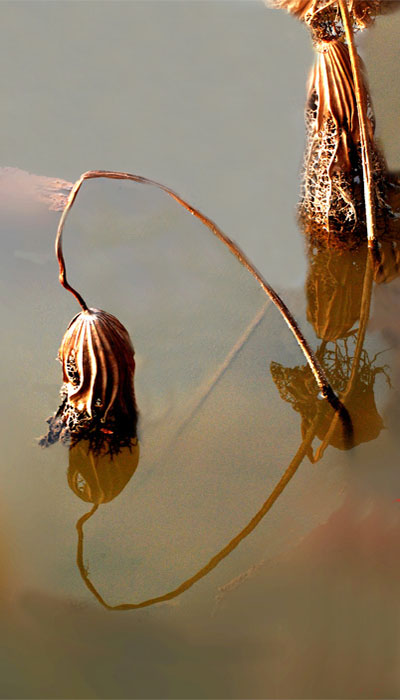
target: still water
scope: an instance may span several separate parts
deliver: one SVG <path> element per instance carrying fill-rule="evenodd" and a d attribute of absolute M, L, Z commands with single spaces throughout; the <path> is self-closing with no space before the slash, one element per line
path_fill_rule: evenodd
<path fill-rule="evenodd" d="M 383 269 L 369 268 L 365 249 L 355 253 L 308 251 L 294 218 L 303 136 L 302 109 L 304 81 L 312 57 L 306 34 L 293 20 L 256 2 L 146 2 L 2 3 L 1 50 L 3 54 L 1 123 L 4 142 L 0 177 L 2 325 L 3 329 L 0 591 L 2 630 L 0 695 L 5 698 L 394 698 L 400 694 L 399 587 L 400 483 L 398 472 L 400 400 L 400 257 L 396 243 L 385 246 Z M 255 281 L 202 222 L 159 188 L 139 183 L 100 180 L 85 183 L 66 224 L 64 250 L 70 279 L 91 305 L 116 315 L 129 331 L 135 348 L 140 451 L 96 464 L 83 452 L 57 445 L 42 451 L 35 440 L 46 431 L 45 419 L 57 409 L 62 368 L 54 359 L 67 325 L 80 307 L 58 283 L 53 247 L 60 211 L 74 179 L 91 167 L 125 170 L 160 179 L 213 219 L 244 248 L 268 280 L 277 286 L 352 412 L 356 447 L 346 451 L 340 427 L 327 409 L 314 424 L 321 403 L 305 360 L 285 323 Z M 366 61 L 383 39 L 389 53 L 395 16 L 382 20 L 363 50 Z M 399 166 L 399 147 L 390 131 L 392 100 L 381 133 L 391 167 Z M 114 609 L 157 598 L 166 600 L 142 609 Z M 380 70 L 373 66 L 371 92 Z"/>

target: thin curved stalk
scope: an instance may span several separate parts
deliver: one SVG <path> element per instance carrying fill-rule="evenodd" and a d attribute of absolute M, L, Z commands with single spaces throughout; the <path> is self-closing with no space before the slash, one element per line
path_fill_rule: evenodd
<path fill-rule="evenodd" d="M 347 4 L 347 0 L 338 0 L 346 38 L 349 50 L 354 82 L 361 141 L 363 174 L 364 197 L 368 242 L 369 247 L 373 248 L 377 246 L 376 235 L 376 224 L 372 164 L 370 139 L 369 139 L 367 127 L 367 111 L 365 90 L 361 74 L 359 58 L 354 43 L 354 35 Z"/>
<path fill-rule="evenodd" d="M 317 415 L 306 434 L 288 467 L 260 509 L 243 529 L 203 567 L 173 590 L 161 595 L 136 603 L 130 603 L 115 605 L 108 604 L 98 591 L 90 579 L 87 569 L 84 564 L 84 550 L 83 546 L 84 540 L 83 526 L 92 516 L 98 508 L 97 504 L 77 521 L 76 528 L 78 533 L 77 564 L 80 574 L 87 588 L 107 610 L 124 611 L 138 609 L 151 606 L 155 604 L 171 600 L 179 596 L 208 574 L 240 544 L 257 526 L 272 507 L 295 474 L 307 453 L 314 438 L 323 414 L 324 405 L 320 404 Z"/>
<path fill-rule="evenodd" d="M 267 282 L 235 242 L 223 233 L 216 224 L 190 205 L 172 190 L 165 186 L 152 180 L 125 172 L 96 170 L 87 172 L 81 175 L 72 188 L 58 226 L 55 248 L 60 270 L 59 279 L 62 286 L 72 293 L 84 310 L 88 308 L 83 298 L 67 281 L 65 262 L 62 249 L 62 237 L 65 221 L 70 210 L 84 181 L 90 179 L 106 178 L 121 180 L 128 180 L 157 187 L 170 196 L 204 224 L 221 241 L 225 244 L 230 251 L 251 274 L 278 309 L 289 327 L 306 358 L 322 395 L 338 413 L 351 431 L 351 420 L 347 411 L 334 392 L 321 365 L 312 350 L 287 306 L 275 291 Z"/>

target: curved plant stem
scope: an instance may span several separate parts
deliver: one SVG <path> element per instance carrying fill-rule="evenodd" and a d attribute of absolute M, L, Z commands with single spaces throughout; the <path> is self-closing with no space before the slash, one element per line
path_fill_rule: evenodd
<path fill-rule="evenodd" d="M 373 248 L 377 246 L 376 235 L 376 226 L 373 175 L 371 152 L 371 146 L 367 128 L 367 115 L 366 94 L 360 68 L 360 61 L 355 46 L 353 29 L 347 5 L 347 0 L 338 0 L 350 56 L 354 82 L 361 141 L 363 174 L 364 196 L 368 242 L 369 247 Z"/>
<path fill-rule="evenodd" d="M 136 603 L 130 603 L 115 605 L 108 604 L 98 591 L 90 579 L 87 569 L 84 564 L 84 553 L 83 546 L 84 540 L 83 525 L 98 510 L 98 504 L 94 505 L 91 510 L 82 516 L 77 522 L 76 527 L 78 533 L 77 564 L 82 579 L 89 590 L 104 607 L 110 610 L 123 611 L 148 607 L 158 603 L 169 601 L 179 596 L 208 574 L 240 544 L 257 526 L 272 507 L 294 475 L 305 457 L 313 440 L 323 413 L 325 405 L 321 403 L 316 416 L 289 465 L 276 485 L 260 509 L 242 530 L 203 567 L 196 572 L 193 576 L 187 579 L 174 589 L 164 594 Z"/>
<path fill-rule="evenodd" d="M 161 184 L 143 177 L 124 172 L 98 170 L 100 171 L 89 171 L 81 175 L 72 188 L 58 226 L 55 248 L 60 270 L 59 278 L 62 285 L 75 296 L 84 311 L 88 308 L 81 295 L 67 283 L 65 262 L 62 250 L 62 235 L 65 222 L 68 214 L 84 181 L 90 179 L 106 178 L 121 180 L 128 180 L 157 187 L 166 193 L 202 222 L 215 236 L 225 244 L 230 251 L 251 274 L 278 309 L 295 337 L 309 364 L 322 395 L 341 416 L 351 430 L 351 421 L 346 409 L 341 403 L 331 387 L 324 371 L 287 306 L 274 290 L 266 281 L 235 242 L 225 235 L 216 224 L 202 214 L 169 188 Z"/>

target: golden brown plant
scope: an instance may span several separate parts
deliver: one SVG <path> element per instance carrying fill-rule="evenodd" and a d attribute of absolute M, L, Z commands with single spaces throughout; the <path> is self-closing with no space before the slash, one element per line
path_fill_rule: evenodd
<path fill-rule="evenodd" d="M 304 164 L 303 189 L 300 207 L 300 216 L 313 222 L 314 231 L 318 227 L 339 237 L 359 234 L 356 238 L 365 239 L 363 183 L 364 178 L 360 126 L 353 75 L 348 47 L 341 41 L 335 40 L 319 45 L 315 64 L 310 76 L 306 112 L 307 140 Z M 386 186 L 386 168 L 382 157 L 374 142 L 374 123 L 371 105 L 364 81 L 364 89 L 369 107 L 366 123 L 373 168 L 375 188 L 382 202 Z"/>
<path fill-rule="evenodd" d="M 316 66 L 311 77 L 307 115 L 307 141 L 304 178 L 304 196 L 301 203 L 300 212 L 302 217 L 312 217 L 321 228 L 341 237 L 347 234 L 353 237 L 355 230 L 361 241 L 365 234 L 365 225 L 369 245 L 377 255 L 377 213 L 386 206 L 384 202 L 387 176 L 384 162 L 374 142 L 372 109 L 360 61 L 354 43 L 354 30 L 367 28 L 378 14 L 400 5 L 397 0 L 390 3 L 382 0 L 271 0 L 273 6 L 285 9 L 296 16 L 310 28 L 314 47 L 318 54 Z"/>
<path fill-rule="evenodd" d="M 114 315 L 95 309 L 86 309 L 78 314 L 70 323 L 62 341 L 58 356 L 63 369 L 62 403 L 55 416 L 49 419 L 49 433 L 40 443 L 46 445 L 58 440 L 75 443 L 82 439 L 88 440 L 90 448 L 98 453 L 104 450 L 118 453 L 122 446 L 129 446 L 136 440 L 137 430 L 137 410 L 133 383 L 135 366 L 133 348 L 127 331 Z"/>

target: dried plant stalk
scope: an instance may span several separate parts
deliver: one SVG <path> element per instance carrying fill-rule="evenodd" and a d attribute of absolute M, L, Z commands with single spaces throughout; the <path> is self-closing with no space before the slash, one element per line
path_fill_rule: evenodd
<path fill-rule="evenodd" d="M 67 204 L 61 216 L 58 228 L 55 247 L 60 271 L 59 278 L 62 285 L 73 294 L 85 311 L 89 310 L 83 298 L 67 281 L 66 268 L 62 248 L 62 238 L 65 221 L 70 210 L 84 181 L 91 179 L 105 178 L 131 181 L 154 186 L 160 189 L 173 198 L 188 211 L 202 221 L 213 234 L 226 245 L 229 250 L 252 275 L 280 312 L 296 339 L 308 362 L 322 395 L 350 426 L 351 422 L 347 412 L 334 392 L 327 379 L 325 373 L 291 313 L 280 297 L 266 281 L 239 247 L 229 238 L 210 220 L 190 205 L 169 188 L 156 182 L 143 177 L 124 172 L 112 171 L 88 171 L 77 180 L 69 196 Z"/>

